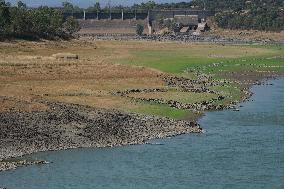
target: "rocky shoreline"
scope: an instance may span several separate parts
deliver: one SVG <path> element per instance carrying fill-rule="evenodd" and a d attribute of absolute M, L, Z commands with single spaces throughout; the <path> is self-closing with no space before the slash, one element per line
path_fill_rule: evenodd
<path fill-rule="evenodd" d="M 12 112 L 0 113 L 1 132 L 0 135 L 0 171 L 14 169 L 19 166 L 35 164 L 42 164 L 47 163 L 42 161 L 34 162 L 13 160 L 9 158 L 20 157 L 24 155 L 42 151 L 50 151 L 86 147 L 109 147 L 136 144 L 141 144 L 150 139 L 157 138 L 163 138 L 169 136 L 173 136 L 188 133 L 200 133 L 203 131 L 196 122 L 184 121 L 178 121 L 166 118 L 162 118 L 153 116 L 144 116 L 137 114 L 128 114 L 113 110 L 106 110 L 72 104 L 54 103 L 43 101 L 49 107 L 49 111 L 37 112 Z"/>
<path fill-rule="evenodd" d="M 44 161 L 30 161 L 13 159 L 21 156 L 42 151 L 52 151 L 77 148 L 86 147 L 92 147 L 96 148 L 103 147 L 110 147 L 137 144 L 142 144 L 151 139 L 172 136 L 189 133 L 202 133 L 202 128 L 194 121 L 176 120 L 152 116 L 148 116 L 131 113 L 125 113 L 115 110 L 109 110 L 80 105 L 39 100 L 37 101 L 49 108 L 45 111 L 23 112 L 16 111 L 6 112 L 0 112 L 0 122 L 1 126 L 0 139 L 0 172 L 18 168 L 16 167 L 37 164 L 44 164 L 49 163 Z M 139 99 L 145 101 L 154 101 L 161 104 L 167 104 L 179 109 L 187 109 L 195 111 L 220 110 L 231 108 L 236 108 L 238 101 L 232 102 L 225 106 L 219 106 L 217 102 L 225 97 L 219 95 L 217 98 L 210 101 L 193 104 L 184 104 L 174 101 L 162 101 L 158 99 Z M 168 86 L 180 87 L 183 91 L 191 91 L 203 93 L 215 93 L 207 89 L 208 86 L 219 85 L 224 83 L 215 83 L 207 79 L 203 80 L 189 80 L 185 78 L 168 77 L 164 79 Z M 259 84 L 263 84 L 262 79 L 271 79 L 279 75 L 263 74 L 255 75 L 248 80 L 240 81 L 240 85 L 244 94 L 240 101 L 246 101 L 251 95 L 249 89 L 252 85 Z M 134 89 L 127 91 L 118 91 L 113 95 L 127 96 L 132 93 L 165 92 L 165 89 Z M 9 97 L 0 97 L 0 100 L 4 100 Z M 244 78 L 248 78 L 247 74 Z"/>
<path fill-rule="evenodd" d="M 109 147 L 144 143 L 148 140 L 155 138 L 161 138 L 189 133 L 201 133 L 202 129 L 196 122 L 190 121 L 180 121 L 152 116 L 145 116 L 137 114 L 128 114 L 113 110 L 107 110 L 72 104 L 59 103 L 40 100 L 42 103 L 49 107 L 49 110 L 40 112 L 12 112 L 0 113 L 0 119 L 1 127 L 0 140 L 1 144 L 0 149 L 0 171 L 15 169 L 20 166 L 36 164 L 44 164 L 48 162 L 39 161 L 14 160 L 10 158 L 20 157 L 24 155 L 42 151 L 51 151 L 85 147 Z M 236 102 L 232 102 L 231 105 L 219 107 L 212 106 L 212 103 L 207 103 L 191 105 L 178 104 L 174 102 L 158 102 L 161 103 L 173 103 L 172 105 L 177 108 L 188 109 L 199 109 L 195 106 L 201 106 L 203 110 L 217 110 L 226 109 L 231 107 L 235 108 Z M 139 90 L 119 92 L 118 95 L 126 95 L 132 92 L 147 92 L 149 89 Z M 186 85 L 183 83 L 190 82 L 187 86 L 191 86 L 197 82 L 179 79 L 178 85 Z M 248 92 L 246 96 L 243 97 L 243 101 L 249 98 L 252 94 Z M 155 91 L 163 92 L 163 90 L 155 89 L 151 89 Z M 176 77 L 172 83 L 176 84 Z M 155 99 L 143 99 L 149 101 L 157 99 Z"/>
<path fill-rule="evenodd" d="M 100 40 L 127 41 L 148 41 L 169 42 L 183 42 L 187 43 L 198 42 L 210 43 L 223 44 L 250 44 L 254 43 L 261 44 L 284 44 L 284 40 L 278 40 L 278 41 L 270 39 L 262 40 L 256 40 L 237 38 L 227 37 L 213 36 L 215 35 L 207 36 L 201 36 L 203 35 L 198 36 L 189 34 L 181 35 L 170 34 L 166 35 L 146 35 L 140 36 L 133 34 L 120 34 L 100 33 L 86 33 L 78 35 L 78 38 L 80 38 L 84 40 Z"/>

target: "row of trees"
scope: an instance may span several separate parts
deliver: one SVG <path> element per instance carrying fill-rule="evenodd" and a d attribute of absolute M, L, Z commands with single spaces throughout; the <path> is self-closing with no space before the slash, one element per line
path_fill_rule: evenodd
<path fill-rule="evenodd" d="M 215 15 L 215 19 L 219 27 L 230 29 L 252 29 L 270 31 L 280 31 L 284 30 L 284 0 L 192 0 L 191 2 L 169 3 L 157 4 L 153 1 L 149 1 L 148 3 L 143 3 L 139 5 L 134 5 L 135 8 L 158 9 L 165 9 L 186 8 L 204 10 L 202 9 L 219 12 Z"/>
<path fill-rule="evenodd" d="M 108 5 L 104 7 L 101 6 L 99 2 L 97 2 L 93 5 L 88 7 L 89 8 L 84 9 L 72 4 L 72 3 L 65 1 L 67 2 L 63 2 L 62 5 L 64 12 L 69 13 L 80 13 L 84 11 L 84 10 L 87 12 L 97 12 L 108 13 L 111 9 L 111 12 L 115 13 L 116 12 L 121 12 L 121 10 L 124 10 L 126 12 L 132 12 L 141 10 L 146 11 L 153 8 L 149 3 L 143 3 L 140 5 L 135 5 L 130 7 L 128 6 L 124 6 L 120 5 L 114 6 Z M 148 5 L 146 6 L 143 5 Z"/>
<path fill-rule="evenodd" d="M 28 9 L 26 5 L 20 1 L 18 3 L 16 7 L 12 7 L 9 3 L 5 2 L 5 0 L 0 0 L 0 38 L 14 37 L 19 38 L 37 39 L 38 38 L 54 39 L 59 38 L 68 38 L 72 37 L 74 33 L 78 32 L 80 28 L 79 24 L 76 20 L 71 17 L 64 19 L 62 11 L 53 8 L 45 7 L 41 7 L 34 9 Z"/>
<path fill-rule="evenodd" d="M 284 0 L 259 0 L 251 1 L 237 0 L 239 4 L 232 6 L 227 7 L 226 11 L 219 12 L 216 16 L 215 19 L 220 27 L 224 28 L 233 29 L 252 29 L 270 31 L 280 31 L 284 30 Z"/>
<path fill-rule="evenodd" d="M 157 4 L 153 1 L 149 1 L 148 3 L 143 3 L 139 5 L 134 5 L 135 8 L 158 9 L 165 9 L 186 8 L 204 10 L 202 9 L 219 12 L 215 15 L 215 19 L 218 25 L 223 28 L 234 29 L 252 29 L 270 31 L 280 31 L 284 30 L 284 0 L 192 0 L 191 2 L 169 3 Z"/>
<path fill-rule="evenodd" d="M 252 29 L 270 31 L 280 31 L 284 30 L 284 0 L 193 0 L 187 4 L 186 2 L 155 5 L 154 8 L 189 8 L 202 10 L 204 9 L 217 12 L 215 19 L 219 27 L 223 28 L 232 29 Z"/>

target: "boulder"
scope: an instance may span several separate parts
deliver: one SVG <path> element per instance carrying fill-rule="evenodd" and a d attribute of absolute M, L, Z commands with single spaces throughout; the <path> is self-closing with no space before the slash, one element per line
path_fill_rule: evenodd
<path fill-rule="evenodd" d="M 77 54 L 67 53 L 56 53 L 58 54 L 54 54 L 51 56 L 57 59 L 73 60 L 79 59 L 79 56 Z"/>

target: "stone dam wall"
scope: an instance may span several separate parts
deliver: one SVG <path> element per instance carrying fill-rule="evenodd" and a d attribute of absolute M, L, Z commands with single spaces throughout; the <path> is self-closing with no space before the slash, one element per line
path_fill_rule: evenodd
<path fill-rule="evenodd" d="M 143 25 L 145 29 L 145 33 L 147 34 L 147 21 L 145 20 L 121 20 L 117 19 L 115 20 L 79 20 L 80 25 L 81 29 L 79 33 L 80 35 L 85 34 L 111 34 L 115 33 L 120 34 L 135 34 L 136 30 L 136 25 L 139 24 Z"/>
<path fill-rule="evenodd" d="M 125 12 L 124 11 L 118 12 L 85 12 L 87 11 L 75 13 L 64 13 L 65 18 L 72 16 L 79 20 L 80 25 L 82 29 L 81 28 L 80 34 L 92 34 L 103 33 L 107 34 L 111 33 L 126 34 L 135 34 L 136 26 L 138 24 L 144 25 L 144 33 L 149 35 L 149 27 L 148 29 L 149 24 L 152 25 L 152 29 L 156 31 L 158 30 L 158 25 L 154 23 L 156 23 L 158 18 L 162 17 L 165 18 L 174 18 L 178 15 L 183 16 L 188 16 L 193 15 L 197 16 L 199 20 L 214 15 L 215 13 L 208 11 L 181 9 L 177 10 L 158 10 Z"/>
<path fill-rule="evenodd" d="M 86 12 L 86 11 L 71 13 L 69 12 L 63 13 L 64 17 L 66 18 L 71 16 L 77 19 L 89 20 L 109 20 L 116 19 L 127 20 L 131 19 L 138 20 L 146 20 L 153 21 L 157 19 L 158 17 L 169 18 L 173 18 L 177 15 L 182 15 L 186 16 L 193 15 L 199 16 L 197 17 L 201 19 L 216 15 L 215 14 L 215 12 L 211 11 L 198 10 L 184 9 L 178 9 L 174 10 L 142 10 L 138 11 L 134 10 L 130 12 L 125 12 L 122 10 L 119 12 Z"/>

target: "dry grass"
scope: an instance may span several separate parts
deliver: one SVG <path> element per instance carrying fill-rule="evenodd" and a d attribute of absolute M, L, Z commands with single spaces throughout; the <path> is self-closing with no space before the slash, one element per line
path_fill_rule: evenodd
<path fill-rule="evenodd" d="M 125 42 L 103 41 L 92 42 L 82 41 L 74 41 L 70 42 L 62 41 L 56 42 L 46 41 L 38 42 L 17 41 L 6 43 L 0 43 L 0 97 L 6 97 L 1 99 L 1 104 L 0 111 L 40 111 L 48 108 L 36 100 L 43 99 L 87 105 L 111 109 L 118 109 L 126 111 L 143 112 L 148 112 L 156 114 L 165 114 L 170 110 L 176 117 L 186 114 L 181 112 L 153 104 L 145 104 L 131 101 L 129 98 L 116 96 L 112 95 L 113 92 L 130 89 L 161 88 L 166 88 L 165 84 L 162 79 L 161 75 L 169 73 L 178 72 L 190 65 L 194 65 L 222 59 L 244 57 L 251 54 L 255 56 L 274 53 L 273 49 L 258 48 L 241 46 L 225 46 L 205 44 L 191 44 L 169 43 L 147 42 Z M 177 100 L 183 102 L 193 102 L 206 99 L 211 97 L 195 94 L 186 94 L 178 92 L 174 93 L 152 94 L 150 92 L 146 97 L 153 98 L 160 97 L 160 98 Z M 59 60 L 51 56 L 57 53 L 73 53 L 79 56 L 79 60 Z"/>
<path fill-rule="evenodd" d="M 142 67 L 134 67 L 126 65 L 110 64 L 110 59 L 114 59 L 121 58 L 127 54 L 127 52 L 118 52 L 117 46 L 109 44 L 105 45 L 78 41 L 74 42 L 50 42 L 26 42 L 0 43 L 0 96 L 5 96 L 15 100 L 6 100 L 2 102 L 0 111 L 15 109 L 16 105 L 19 101 L 30 101 L 31 104 L 33 99 L 42 98 L 95 106 L 107 108 L 122 108 L 126 101 L 110 95 L 111 92 L 135 88 L 159 87 L 163 87 L 163 82 L 158 76 L 160 72 Z M 51 56 L 54 54 L 64 52 L 79 54 L 79 60 L 57 60 Z M 28 107 L 32 110 L 42 109 L 41 107 L 31 105 L 29 106 L 19 106 L 18 110 L 28 111 Z"/>

